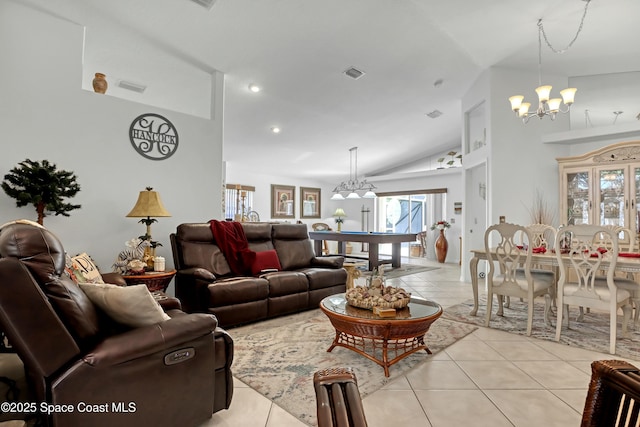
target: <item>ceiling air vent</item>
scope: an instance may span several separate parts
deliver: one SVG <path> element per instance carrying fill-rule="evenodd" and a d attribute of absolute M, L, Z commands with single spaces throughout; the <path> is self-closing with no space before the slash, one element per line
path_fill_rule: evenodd
<path fill-rule="evenodd" d="M 351 67 L 344 71 L 344 74 L 354 79 L 358 79 L 364 75 L 365 74 L 364 72 L 359 70 L 354 67 Z"/>
<path fill-rule="evenodd" d="M 433 112 L 426 113 L 427 116 L 433 119 L 437 118 L 443 114 L 442 112 L 436 109 L 436 110 L 431 111 Z"/>
<path fill-rule="evenodd" d="M 210 10 L 213 6 L 217 0 L 190 0 L 197 4 L 205 8 Z"/>
<path fill-rule="evenodd" d="M 122 80 L 118 81 L 118 86 L 124 89 L 130 90 L 135 92 L 142 93 L 146 90 L 146 86 L 144 85 L 134 83 Z"/>

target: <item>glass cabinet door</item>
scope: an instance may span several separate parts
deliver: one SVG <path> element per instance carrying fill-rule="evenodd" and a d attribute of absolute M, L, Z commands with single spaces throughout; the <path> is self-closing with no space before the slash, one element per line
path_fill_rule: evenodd
<path fill-rule="evenodd" d="M 626 168 L 608 168 L 606 169 L 598 169 L 597 173 L 599 182 L 597 189 L 599 192 L 597 199 L 599 203 L 599 221 L 600 225 L 609 225 L 626 227 L 625 220 L 625 172 Z"/>
<path fill-rule="evenodd" d="M 590 175 L 588 171 L 567 172 L 567 189 L 566 193 L 567 221 L 568 225 L 588 224 L 590 220 L 591 209 L 589 197 L 590 189 Z"/>

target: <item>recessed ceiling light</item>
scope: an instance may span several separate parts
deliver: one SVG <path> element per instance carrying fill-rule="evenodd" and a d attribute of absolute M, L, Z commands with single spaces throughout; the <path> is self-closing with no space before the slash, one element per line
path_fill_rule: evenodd
<path fill-rule="evenodd" d="M 251 92 L 256 93 L 260 91 L 261 89 L 258 85 L 251 83 L 248 87 Z"/>
<path fill-rule="evenodd" d="M 437 79 L 433 84 L 433 86 L 437 88 L 442 86 L 443 82 L 443 79 Z"/>
<path fill-rule="evenodd" d="M 281 131 L 281 129 L 279 127 L 275 126 L 273 127 L 271 127 L 271 131 L 276 134 L 280 133 Z"/>
<path fill-rule="evenodd" d="M 442 115 L 443 113 L 440 111 L 436 109 L 436 110 L 431 111 L 433 112 L 426 113 L 427 116 L 433 119 L 434 119 Z"/>

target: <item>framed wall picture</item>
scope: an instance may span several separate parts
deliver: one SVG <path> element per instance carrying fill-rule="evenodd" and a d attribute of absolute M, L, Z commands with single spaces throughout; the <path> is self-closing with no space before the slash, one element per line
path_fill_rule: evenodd
<path fill-rule="evenodd" d="M 295 218 L 295 186 L 291 186 L 272 184 L 271 187 L 271 218 L 282 218 L 291 219 Z"/>
<path fill-rule="evenodd" d="M 321 188 L 300 187 L 300 218 L 321 218 Z"/>

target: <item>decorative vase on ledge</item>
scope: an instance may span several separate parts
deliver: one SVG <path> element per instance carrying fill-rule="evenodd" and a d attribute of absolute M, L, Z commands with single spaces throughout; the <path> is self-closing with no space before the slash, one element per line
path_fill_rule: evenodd
<path fill-rule="evenodd" d="M 444 234 L 444 229 L 441 229 L 438 237 L 435 242 L 435 248 L 437 259 L 439 263 L 444 263 L 445 261 L 448 249 L 448 242 Z"/>
<path fill-rule="evenodd" d="M 95 73 L 95 77 L 93 80 L 93 87 L 95 92 L 98 93 L 105 94 L 108 87 L 108 83 L 107 83 L 105 74 L 101 73 Z"/>

